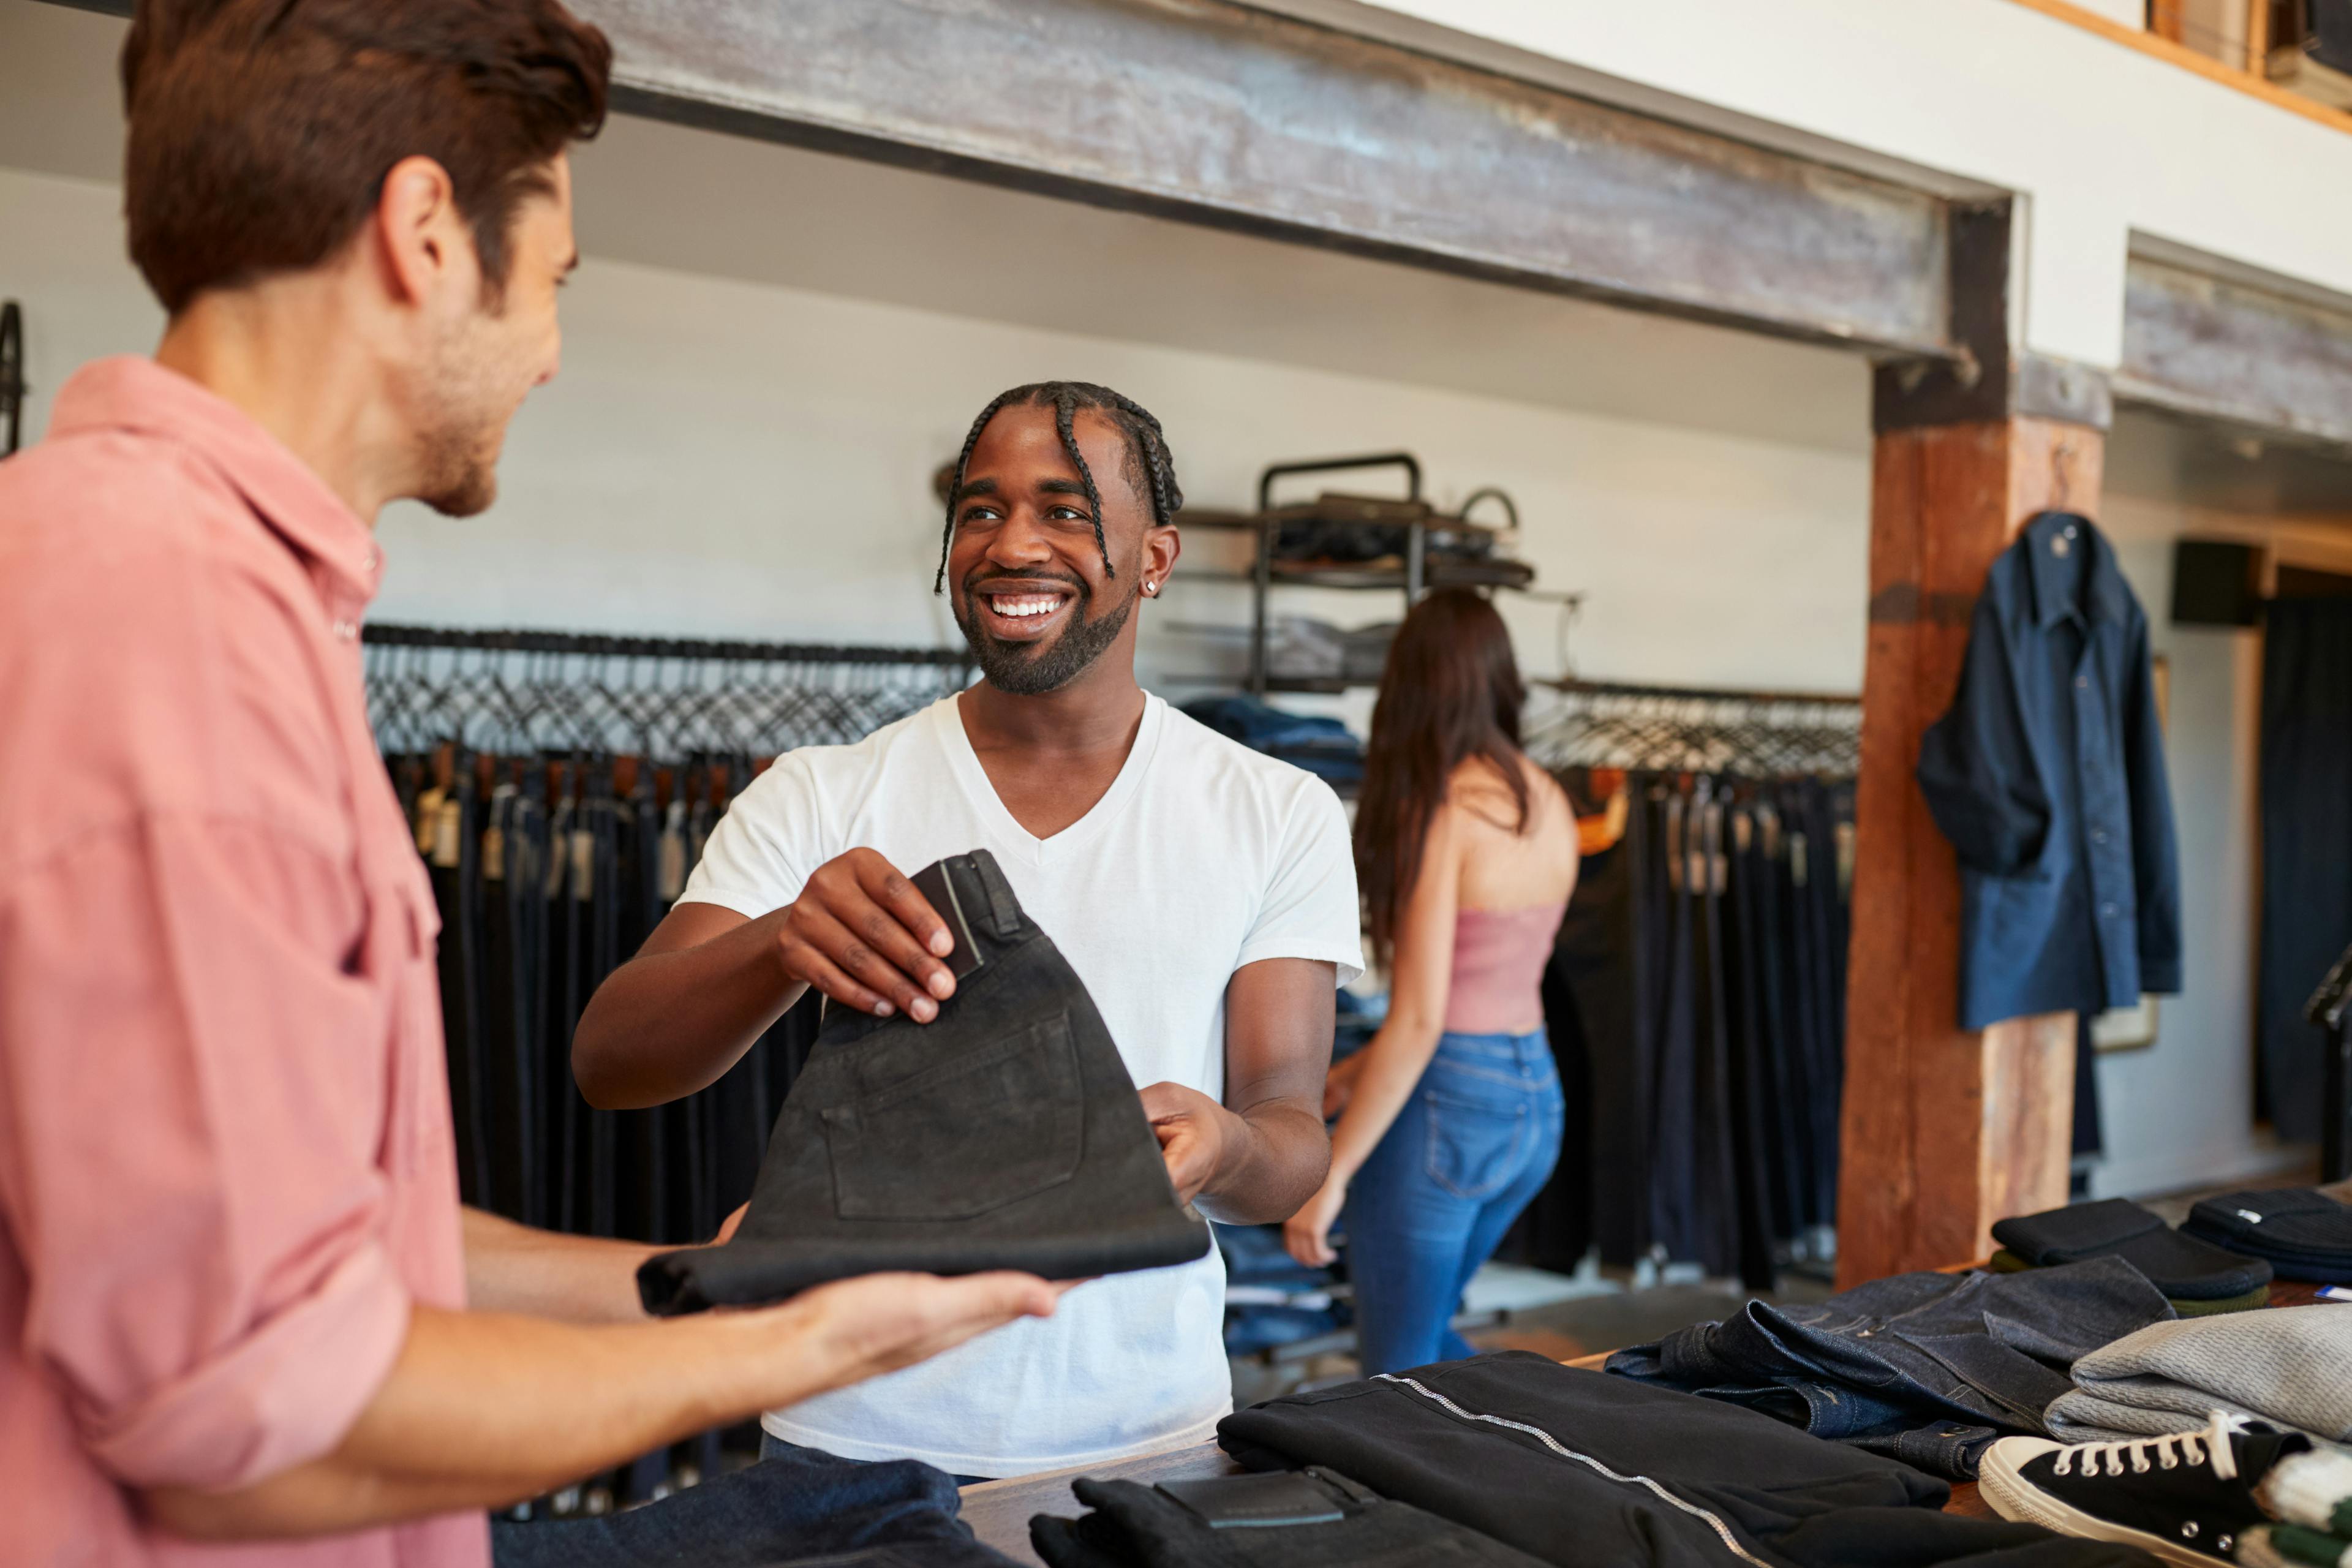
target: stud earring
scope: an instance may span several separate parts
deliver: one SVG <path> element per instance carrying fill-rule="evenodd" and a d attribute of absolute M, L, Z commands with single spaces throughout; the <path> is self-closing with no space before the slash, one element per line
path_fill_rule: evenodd
<path fill-rule="evenodd" d="M 1145 585 L 1146 595 L 1156 595 L 1156 582 L 1148 579 Z"/>

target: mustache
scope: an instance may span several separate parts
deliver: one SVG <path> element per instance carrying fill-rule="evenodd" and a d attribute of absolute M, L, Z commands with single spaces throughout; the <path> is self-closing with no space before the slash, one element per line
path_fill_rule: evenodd
<path fill-rule="evenodd" d="M 982 569 L 970 573 L 962 579 L 961 587 L 968 595 L 974 593 L 981 583 L 1013 584 L 1024 583 L 1049 584 L 1067 588 L 1081 598 L 1088 596 L 1089 592 L 1084 581 L 1076 575 L 1039 571 L 1006 571 L 995 569 Z"/>

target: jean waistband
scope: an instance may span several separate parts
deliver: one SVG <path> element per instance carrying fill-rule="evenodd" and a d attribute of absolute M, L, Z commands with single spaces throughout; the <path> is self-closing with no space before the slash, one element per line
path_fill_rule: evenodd
<path fill-rule="evenodd" d="M 1441 1036 L 1433 1060 L 1490 1070 L 1539 1068 L 1547 1076 L 1554 1069 L 1554 1059 L 1546 1031 L 1540 1027 L 1522 1034 L 1474 1034 L 1448 1031 Z"/>

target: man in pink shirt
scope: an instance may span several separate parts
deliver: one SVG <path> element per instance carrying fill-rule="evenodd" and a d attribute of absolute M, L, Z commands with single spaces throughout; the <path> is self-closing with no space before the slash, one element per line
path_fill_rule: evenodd
<path fill-rule="evenodd" d="M 387 500 L 415 496 L 455 516 L 488 506 L 503 429 L 527 393 L 557 370 L 556 291 L 575 262 L 565 146 L 602 122 L 609 47 L 551 0 L 142 0 L 124 51 L 130 249 L 171 317 L 156 357 L 91 364 L 59 392 L 47 441 L 0 467 L 0 1563 L 480 1564 L 488 1557 L 483 1513 L 692 1433 L 912 1363 L 1013 1318 L 1052 1311 L 1054 1290 L 1024 1276 L 853 1279 L 769 1309 L 653 1323 L 638 1313 L 632 1274 L 650 1248 L 541 1234 L 459 1208 L 437 1002 L 433 898 L 365 723 L 357 626 L 383 571 L 370 525 Z"/>

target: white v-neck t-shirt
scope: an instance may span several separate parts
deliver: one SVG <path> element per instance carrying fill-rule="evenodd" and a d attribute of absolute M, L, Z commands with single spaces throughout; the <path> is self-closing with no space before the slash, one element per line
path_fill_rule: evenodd
<path fill-rule="evenodd" d="M 1344 985 L 1362 968 L 1358 898 L 1345 813 L 1329 786 L 1303 771 L 1246 749 L 1148 695 L 1133 749 L 1108 792 L 1080 821 L 1043 841 L 1027 833 L 1002 803 L 971 746 L 951 696 L 848 747 L 813 747 L 783 755 L 740 796 L 719 824 L 682 896 L 757 918 L 795 899 L 815 868 L 855 847 L 872 847 L 905 873 L 981 847 L 992 852 L 1025 910 L 1055 942 L 1089 991 L 1137 1086 L 1170 1080 L 1223 1099 L 1226 986 L 1237 969 L 1265 959 L 1294 958 L 1333 963 Z M 1018 1321 L 929 1362 L 768 1415 L 762 1426 L 777 1438 L 861 1459 L 915 1458 L 955 1474 L 1006 1476 L 1096 1464 L 1205 1440 L 1231 1406 L 1230 1375 L 1222 1343 L 1223 1268 L 1215 1251 L 1192 1265 L 1105 1277 L 1067 1294 L 1052 1319 Z"/>

